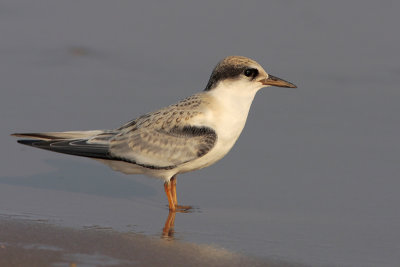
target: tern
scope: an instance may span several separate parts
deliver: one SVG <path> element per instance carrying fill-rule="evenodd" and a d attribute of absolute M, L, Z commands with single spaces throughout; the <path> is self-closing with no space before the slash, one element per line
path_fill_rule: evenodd
<path fill-rule="evenodd" d="M 294 84 L 269 74 L 255 61 L 246 57 L 238 56 L 229 56 L 220 61 L 214 69 L 204 90 L 177 103 L 139 117 L 114 130 L 101 130 L 33 133 L 15 133 L 11 135 L 30 139 L 17 140 L 22 144 L 51 151 L 96 159 L 108 165 L 113 169 L 128 174 L 143 174 L 164 180 L 164 187 L 167 197 L 170 211 L 182 211 L 191 207 L 178 205 L 176 191 L 177 175 L 210 166 L 225 156 L 235 144 L 245 125 L 252 102 L 258 90 L 262 88 L 272 86 L 296 88 Z"/>

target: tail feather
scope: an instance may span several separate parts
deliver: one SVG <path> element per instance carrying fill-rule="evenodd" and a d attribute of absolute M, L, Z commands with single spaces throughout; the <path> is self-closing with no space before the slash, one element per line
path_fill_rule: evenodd
<path fill-rule="evenodd" d="M 89 131 L 77 131 L 57 132 L 53 132 L 31 133 L 15 133 L 11 134 L 12 136 L 28 138 L 32 138 L 42 140 L 52 140 L 73 139 L 82 139 L 89 138 L 93 136 L 98 135 L 104 132 L 105 131 L 99 130 L 93 130 Z"/>
<path fill-rule="evenodd" d="M 110 159 L 112 158 L 109 153 L 109 149 L 108 145 L 87 143 L 87 139 L 62 140 L 33 140 L 18 140 L 18 143 L 38 148 L 52 151 L 67 154 L 95 158 L 106 159 Z"/>

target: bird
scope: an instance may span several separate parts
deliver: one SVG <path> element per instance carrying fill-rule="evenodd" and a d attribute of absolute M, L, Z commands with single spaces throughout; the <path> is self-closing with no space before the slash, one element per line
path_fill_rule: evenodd
<path fill-rule="evenodd" d="M 251 105 L 256 94 L 261 88 L 273 86 L 279 87 L 298 88 L 294 84 L 267 73 L 260 64 L 249 58 L 241 56 L 228 56 L 220 61 L 215 67 L 204 90 L 171 105 L 138 117 L 115 129 L 106 130 L 71 131 L 61 132 L 15 133 L 11 135 L 22 138 L 17 143 L 61 153 L 91 158 L 99 161 L 109 166 L 114 170 L 127 174 L 143 174 L 164 180 L 164 188 L 168 201 L 168 207 L 171 212 L 189 210 L 190 206 L 178 205 L 176 189 L 177 175 L 201 169 L 210 166 L 224 157 L 231 149 L 239 137 L 245 125 Z"/>

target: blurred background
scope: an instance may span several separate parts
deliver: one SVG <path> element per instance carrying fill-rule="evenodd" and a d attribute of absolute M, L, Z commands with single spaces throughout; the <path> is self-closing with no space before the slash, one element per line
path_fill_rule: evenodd
<path fill-rule="evenodd" d="M 43 220 L 56 226 L 79 228 L 96 226 L 120 232 L 133 232 L 156 238 L 161 234 L 168 211 L 161 181 L 141 176 L 125 176 L 91 160 L 52 153 L 18 145 L 10 133 L 21 132 L 82 130 L 115 128 L 139 115 L 173 103 L 204 89 L 213 68 L 219 60 L 231 54 L 254 58 L 270 73 L 298 85 L 298 89 L 268 88 L 261 90 L 254 100 L 245 129 L 232 151 L 220 162 L 206 169 L 177 177 L 180 202 L 197 207 L 193 213 L 177 214 L 175 224 L 175 241 L 212 245 L 259 259 L 276 259 L 309 265 L 352 266 L 396 266 L 400 261 L 400 193 L 400 120 L 399 9 L 399 1 L 249 1 L 146 2 L 126 1 L 19 1 L 3 0 L 0 4 L 0 70 L 1 86 L 0 109 L 1 123 L 0 214 L 4 217 Z"/>

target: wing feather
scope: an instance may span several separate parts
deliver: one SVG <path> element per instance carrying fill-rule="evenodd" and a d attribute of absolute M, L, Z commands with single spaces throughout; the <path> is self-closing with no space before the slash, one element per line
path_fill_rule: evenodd
<path fill-rule="evenodd" d="M 194 95 L 174 105 L 169 106 L 155 112 L 146 114 L 124 125 L 118 129 L 119 133 L 110 142 L 110 154 L 114 157 L 126 161 L 134 162 L 139 165 L 143 165 L 147 167 L 166 168 L 172 168 L 180 164 L 191 161 L 203 156 L 211 150 L 217 139 L 217 133 L 211 128 L 199 125 L 191 125 L 190 122 L 203 115 L 203 111 L 202 107 L 204 99 L 200 99 L 199 95 Z"/>
<path fill-rule="evenodd" d="M 67 154 L 94 158 L 111 159 L 108 149 L 108 145 L 98 144 L 89 144 L 86 139 L 79 140 L 78 138 L 73 140 L 54 140 L 50 141 L 44 140 L 18 140 L 18 144 L 19 143 L 27 145 L 34 147 L 52 151 Z"/>
<path fill-rule="evenodd" d="M 213 129 L 205 126 L 190 124 L 196 116 L 201 116 L 203 111 L 202 106 L 205 100 L 198 95 L 194 95 L 181 101 L 177 104 L 166 107 L 155 112 L 149 113 L 129 122 L 117 129 L 106 131 L 84 131 L 33 133 L 19 133 L 14 135 L 20 137 L 34 138 L 34 140 L 18 140 L 19 143 L 39 148 L 67 154 L 115 161 L 118 160 L 136 164 L 145 168 L 158 169 L 171 169 L 181 164 L 194 160 L 207 154 L 216 143 L 217 135 Z"/>
<path fill-rule="evenodd" d="M 144 129 L 132 131 L 126 134 L 115 137 L 110 144 L 110 152 L 111 156 L 126 161 L 130 161 L 147 167 L 164 168 L 172 168 L 176 166 L 193 160 L 203 156 L 211 150 L 215 143 L 217 138 L 215 131 L 210 128 L 202 126 L 188 126 L 176 127 L 169 130 L 161 129 Z"/>

